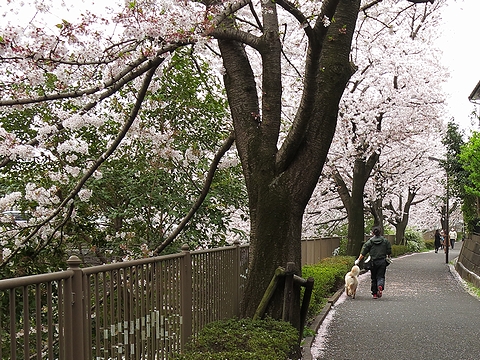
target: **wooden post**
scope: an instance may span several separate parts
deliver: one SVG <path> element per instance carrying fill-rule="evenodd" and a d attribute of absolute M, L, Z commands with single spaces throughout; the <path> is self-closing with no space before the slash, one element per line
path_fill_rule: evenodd
<path fill-rule="evenodd" d="M 305 290 L 301 307 L 300 317 L 300 321 L 299 342 L 300 342 L 303 337 L 303 331 L 305 324 L 307 316 L 308 309 L 311 298 L 312 293 L 314 284 L 314 279 L 311 277 L 309 277 L 304 285 L 305 286 Z"/>
<path fill-rule="evenodd" d="M 279 276 L 285 275 L 285 271 L 282 267 L 278 267 L 276 270 L 274 275 L 266 291 L 265 292 L 263 297 L 254 315 L 253 320 L 257 320 L 262 318 L 265 312 L 269 302 L 273 295 L 277 286 Z"/>
<path fill-rule="evenodd" d="M 283 307 L 283 313 L 282 318 L 284 321 L 291 322 L 294 310 L 293 309 L 293 292 L 294 280 L 293 282 L 295 267 L 295 263 L 291 262 L 287 262 L 287 268 L 285 272 L 284 300 Z"/>

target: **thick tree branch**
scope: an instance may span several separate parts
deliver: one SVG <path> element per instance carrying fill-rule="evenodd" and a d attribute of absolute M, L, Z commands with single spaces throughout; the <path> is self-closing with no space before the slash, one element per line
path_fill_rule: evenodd
<path fill-rule="evenodd" d="M 288 169 L 294 160 L 299 160 L 298 167 L 304 161 L 299 159 L 299 154 L 306 143 L 314 144 L 320 141 L 331 142 L 329 138 L 334 132 L 338 110 L 338 103 L 336 93 L 344 90 L 346 82 L 354 72 L 349 60 L 349 52 L 344 52 L 343 42 L 350 43 L 352 38 L 358 13 L 357 4 L 336 0 L 328 0 L 323 2 L 321 11 L 317 18 L 314 30 L 315 35 L 309 39 L 307 58 L 305 67 L 304 88 L 297 114 L 290 130 L 276 158 L 278 175 Z M 324 24 L 324 17 L 331 19 L 337 19 L 326 28 Z M 326 78 L 336 78 L 337 82 L 326 82 Z M 332 86 L 329 90 L 326 86 Z M 321 157 L 327 157 L 323 153 Z M 327 99 L 332 96 L 336 98 Z"/>
<path fill-rule="evenodd" d="M 347 212 L 349 208 L 352 200 L 351 195 L 345 182 L 340 174 L 337 169 L 334 169 L 332 175 L 333 181 L 334 179 L 336 186 L 337 184 L 337 191 L 341 199 L 347 210 Z"/>
<path fill-rule="evenodd" d="M 232 40 L 248 45 L 257 50 L 260 50 L 263 43 L 262 38 L 253 35 L 249 33 L 245 32 L 229 27 L 219 27 L 212 30 L 207 34 L 217 39 Z"/>
<path fill-rule="evenodd" d="M 305 16 L 300 10 L 296 8 L 294 4 L 287 0 L 277 0 L 277 5 L 278 3 L 281 7 L 294 16 L 294 17 L 304 29 L 305 32 L 309 39 L 313 39 L 314 38 L 314 34 L 313 30 L 310 25 L 308 20 Z"/>

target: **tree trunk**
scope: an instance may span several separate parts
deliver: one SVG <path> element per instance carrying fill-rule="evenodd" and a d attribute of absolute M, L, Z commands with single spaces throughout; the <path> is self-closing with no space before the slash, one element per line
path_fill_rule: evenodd
<path fill-rule="evenodd" d="M 365 234 L 364 207 L 364 203 L 363 196 L 366 182 L 369 178 L 374 166 L 378 161 L 380 153 L 374 152 L 366 161 L 361 158 L 356 158 L 354 165 L 352 181 L 352 189 L 350 193 L 345 182 L 338 171 L 334 171 L 334 179 L 337 185 L 340 197 L 347 211 L 348 223 L 347 255 L 356 256 L 360 253 Z"/>
<path fill-rule="evenodd" d="M 425 199 L 415 202 L 413 201 L 416 195 L 416 189 L 410 187 L 408 191 L 408 196 L 404 206 L 401 196 L 399 198 L 399 203 L 398 210 L 394 209 L 392 204 L 389 205 L 389 208 L 394 212 L 395 216 L 388 222 L 393 225 L 396 229 L 396 233 L 395 244 L 405 244 L 405 231 L 408 224 L 410 210 L 411 206 L 415 204 L 425 200 Z"/>
<path fill-rule="evenodd" d="M 396 230 L 395 244 L 397 244 L 406 245 L 405 240 L 405 232 L 407 224 L 408 223 L 402 222 L 400 222 L 395 226 Z"/>
<path fill-rule="evenodd" d="M 373 226 L 379 228 L 382 235 L 384 232 L 384 227 L 383 223 L 384 219 L 383 210 L 383 198 L 378 198 L 376 199 L 370 203 L 370 211 L 373 217 L 374 221 Z"/>
<path fill-rule="evenodd" d="M 263 36 L 255 38 L 249 34 L 236 33 L 233 21 L 221 23 L 224 27 L 212 33 L 218 40 L 226 72 L 224 80 L 234 125 L 237 149 L 240 157 L 248 193 L 251 225 L 250 244 L 250 264 L 243 305 L 244 316 L 253 316 L 278 265 L 286 268 L 287 262 L 294 262 L 300 275 L 301 255 L 301 233 L 303 212 L 320 176 L 335 130 L 338 113 L 338 105 L 348 80 L 354 71 L 349 61 L 350 48 L 359 8 L 359 0 L 335 0 L 324 2 L 321 15 L 313 28 L 308 27 L 305 31 L 309 39 L 305 68 L 304 89 L 296 116 L 280 149 L 277 148 L 280 130 L 282 93 L 281 72 L 281 50 L 276 12 L 277 2 L 262 2 Z M 261 106 L 252 69 L 243 44 L 247 43 L 261 54 L 262 60 Z M 275 318 L 280 318 L 283 302 L 282 291 L 278 291 L 266 311 Z M 298 328 L 300 311 L 299 300 L 300 292 L 297 288 L 294 297 L 298 312 L 292 322 Z M 323 23 L 323 15 L 335 20 L 326 28 Z M 279 1 L 288 12 L 288 4 Z"/>
<path fill-rule="evenodd" d="M 348 218 L 348 230 L 347 253 L 349 255 L 357 256 L 360 252 L 365 236 L 364 204 L 363 194 L 366 182 L 368 178 L 365 161 L 361 159 L 356 159 L 354 165 L 351 195 L 351 199 L 349 203 L 349 209 L 347 210 Z"/>

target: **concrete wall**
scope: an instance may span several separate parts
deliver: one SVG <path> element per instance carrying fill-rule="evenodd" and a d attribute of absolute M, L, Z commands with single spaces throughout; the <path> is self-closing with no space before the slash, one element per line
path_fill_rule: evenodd
<path fill-rule="evenodd" d="M 480 235 L 472 235 L 472 237 L 464 240 L 457 262 L 455 265 L 456 270 L 463 279 L 473 284 L 480 289 Z"/>

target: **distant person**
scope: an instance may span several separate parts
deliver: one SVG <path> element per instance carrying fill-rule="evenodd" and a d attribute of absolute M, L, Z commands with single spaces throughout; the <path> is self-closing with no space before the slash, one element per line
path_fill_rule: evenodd
<path fill-rule="evenodd" d="M 355 265 L 358 265 L 363 258 L 368 254 L 370 254 L 372 266 L 370 270 L 371 274 L 371 290 L 374 300 L 382 297 L 385 286 L 385 276 L 387 264 L 387 257 L 390 257 L 391 253 L 391 245 L 389 241 L 380 234 L 380 229 L 375 226 L 372 230 L 374 236 L 367 241 L 363 246 L 360 255 L 355 261 Z"/>
<path fill-rule="evenodd" d="M 441 249 L 444 249 L 445 243 L 445 231 L 442 229 L 440 233 L 441 245 Z"/>
<path fill-rule="evenodd" d="M 434 241 L 435 253 L 438 253 L 438 249 L 441 248 L 441 237 L 439 229 L 438 228 L 435 232 L 434 237 Z"/>
<path fill-rule="evenodd" d="M 454 249 L 454 245 L 456 241 L 457 237 L 457 232 L 453 229 L 449 231 L 450 245 L 453 250 Z"/>

